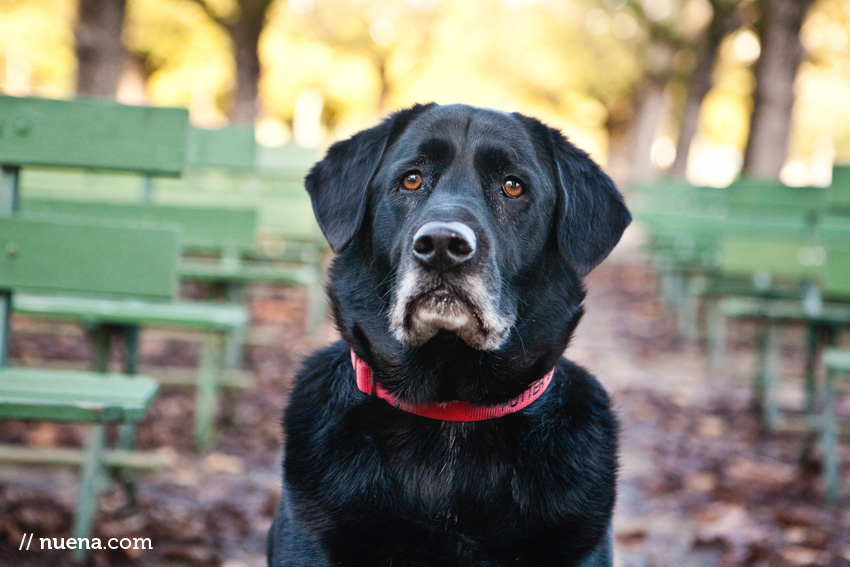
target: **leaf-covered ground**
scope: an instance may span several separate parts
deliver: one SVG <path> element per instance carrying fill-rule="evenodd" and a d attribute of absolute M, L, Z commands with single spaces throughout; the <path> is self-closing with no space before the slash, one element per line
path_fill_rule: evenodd
<path fill-rule="evenodd" d="M 722 369 L 709 371 L 702 345 L 677 339 L 674 317 L 659 303 L 657 276 L 636 250 L 628 250 L 602 265 L 588 279 L 587 313 L 566 355 L 591 369 L 611 391 L 622 425 L 620 495 L 615 523 L 617 564 L 624 567 L 850 566 L 850 441 L 842 441 L 843 498 L 838 505 L 826 506 L 822 500 L 817 449 L 801 462 L 805 436 L 799 433 L 766 433 L 751 410 L 749 379 L 755 366 L 752 323 L 729 324 L 729 351 Z M 211 452 L 199 453 L 192 445 L 193 389 L 166 386 L 138 431 L 138 446 L 162 452 L 172 464 L 167 470 L 136 476 L 132 494 L 119 479 L 111 482 L 100 501 L 95 537 L 150 537 L 153 550 L 97 552 L 90 559 L 91 565 L 186 566 L 222 565 L 232 567 L 264 565 L 264 538 L 279 497 L 280 417 L 290 382 L 301 355 L 335 337 L 331 327 L 309 339 L 301 333 L 305 295 L 300 289 L 255 286 L 248 293 L 253 322 L 243 366 L 255 379 L 252 388 L 227 392 L 220 407 L 215 443 Z M 0 566 L 67 566 L 66 552 L 35 550 L 38 538 L 68 537 L 78 477 L 73 469 L 0 466 Z M 76 326 L 16 318 L 12 354 L 16 363 L 84 366 L 89 351 Z M 142 368 L 155 375 L 165 367 L 192 366 L 197 359 L 200 344 L 189 334 L 153 330 L 143 332 Z M 84 434 L 81 426 L 1 420 L 0 442 L 47 446 L 79 446 Z M 783 405 L 800 407 L 801 329 L 789 329 L 785 336 Z M 24 533 L 36 534 L 30 552 L 18 550 Z M 841 406 L 845 421 L 850 419 L 850 398 L 845 397 Z"/>

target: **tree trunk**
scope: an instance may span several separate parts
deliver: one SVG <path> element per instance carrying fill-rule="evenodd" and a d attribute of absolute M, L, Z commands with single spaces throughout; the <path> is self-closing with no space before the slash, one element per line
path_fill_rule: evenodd
<path fill-rule="evenodd" d="M 641 183 L 653 180 L 659 175 L 651 160 L 651 151 L 660 125 L 668 109 L 668 100 L 666 88 L 674 70 L 672 66 L 674 51 L 673 46 L 663 40 L 656 39 L 650 47 L 647 56 L 647 73 L 641 85 L 635 93 L 634 113 L 630 130 L 629 182 L 634 183 Z"/>
<path fill-rule="evenodd" d="M 651 150 L 657 134 L 659 125 L 663 119 L 667 110 L 668 103 L 665 91 L 666 81 L 658 79 L 651 79 L 645 81 L 636 95 L 635 112 L 631 135 L 630 173 L 629 178 L 631 183 L 642 183 L 654 180 L 659 174 L 651 161 Z"/>
<path fill-rule="evenodd" d="M 125 8 L 125 0 L 79 0 L 79 18 L 76 30 L 76 49 L 78 61 L 77 84 L 77 95 L 82 96 L 113 99 L 116 94 L 118 83 L 122 68 L 124 53 L 121 37 Z"/>
<path fill-rule="evenodd" d="M 687 165 L 691 143 L 697 132 L 702 102 L 712 86 L 712 75 L 721 42 L 725 36 L 741 24 L 734 2 L 713 1 L 714 15 L 699 48 L 696 65 L 688 81 L 688 91 L 682 117 L 675 159 L 670 171 L 671 176 L 684 179 L 686 175 Z"/>
<path fill-rule="evenodd" d="M 272 0 L 243 0 L 239 2 L 241 13 L 239 20 L 228 27 L 233 44 L 235 62 L 236 66 L 236 80 L 233 103 L 230 113 L 230 119 L 232 123 L 254 124 L 258 114 L 258 86 L 260 75 L 260 64 L 258 51 L 259 39 L 264 25 L 266 11 Z"/>
<path fill-rule="evenodd" d="M 754 95 L 753 108 L 743 170 L 744 175 L 768 179 L 777 179 L 786 158 L 794 97 L 794 84 L 798 67 L 802 60 L 803 51 L 799 36 L 803 20 L 812 0 L 763 0 L 762 5 L 761 55 L 756 65 L 755 72 L 757 84 Z"/>

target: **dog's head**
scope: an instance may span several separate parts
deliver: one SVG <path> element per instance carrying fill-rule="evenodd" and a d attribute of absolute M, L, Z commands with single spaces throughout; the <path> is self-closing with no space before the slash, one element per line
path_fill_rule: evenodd
<path fill-rule="evenodd" d="M 586 154 L 572 146 L 559 132 L 525 116 L 460 105 L 442 106 L 431 104 L 400 111 L 377 125 L 331 147 L 324 159 L 313 168 L 306 181 L 317 220 L 337 258 L 332 266 L 330 291 L 337 323 L 344 338 L 374 365 L 380 381 L 382 365 L 404 375 L 406 361 L 417 357 L 419 365 L 453 367 L 468 376 L 477 368 L 498 368 L 508 382 L 528 383 L 546 365 L 551 366 L 564 349 L 580 315 L 583 296 L 582 277 L 609 255 L 631 218 L 615 185 Z M 447 397 L 488 398 L 488 386 L 468 377 L 465 387 L 436 376 L 430 386 L 415 386 L 387 375 L 383 384 L 416 401 Z M 492 397 L 514 391 L 515 387 L 496 387 Z M 508 372 L 529 378 L 509 380 Z"/>

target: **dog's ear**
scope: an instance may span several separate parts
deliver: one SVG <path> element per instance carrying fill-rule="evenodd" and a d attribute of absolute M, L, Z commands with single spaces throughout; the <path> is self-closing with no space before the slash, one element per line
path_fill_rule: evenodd
<path fill-rule="evenodd" d="M 305 179 L 305 185 L 310 197 L 317 221 L 333 252 L 338 253 L 347 247 L 363 222 L 367 199 L 367 190 L 380 164 L 384 153 L 393 140 L 401 134 L 412 119 L 432 105 L 418 105 L 392 114 L 377 126 L 360 132 L 348 139 L 332 145 L 323 159 L 315 165 Z"/>
<path fill-rule="evenodd" d="M 555 183 L 558 189 L 556 219 L 556 235 L 561 253 L 580 276 L 584 276 L 605 259 L 618 242 L 623 232 L 631 221 L 631 216 L 624 203 L 623 198 L 612 181 L 586 153 L 572 145 L 561 132 L 543 124 L 536 119 L 516 114 L 525 124 L 531 136 L 547 155 L 551 163 Z"/>
<path fill-rule="evenodd" d="M 558 237 L 561 250 L 580 276 L 584 276 L 604 260 L 619 241 L 625 229 L 631 221 L 631 216 L 620 193 L 613 182 L 587 154 L 574 146 L 557 130 L 549 129 L 555 164 L 556 178 L 561 190 L 558 196 Z"/>

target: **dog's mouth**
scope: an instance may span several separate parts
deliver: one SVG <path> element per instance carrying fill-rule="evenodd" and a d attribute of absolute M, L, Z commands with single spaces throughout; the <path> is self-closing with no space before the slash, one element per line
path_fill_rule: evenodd
<path fill-rule="evenodd" d="M 390 316 L 391 327 L 396 338 L 404 345 L 410 347 L 423 345 L 439 333 L 444 332 L 454 333 L 470 347 L 480 350 L 497 350 L 506 339 L 513 321 L 499 314 L 495 306 L 495 298 L 484 291 L 484 287 L 478 278 L 467 278 L 463 287 L 445 282 L 434 282 L 429 286 L 415 285 L 414 276 L 406 274 L 399 285 Z"/>

